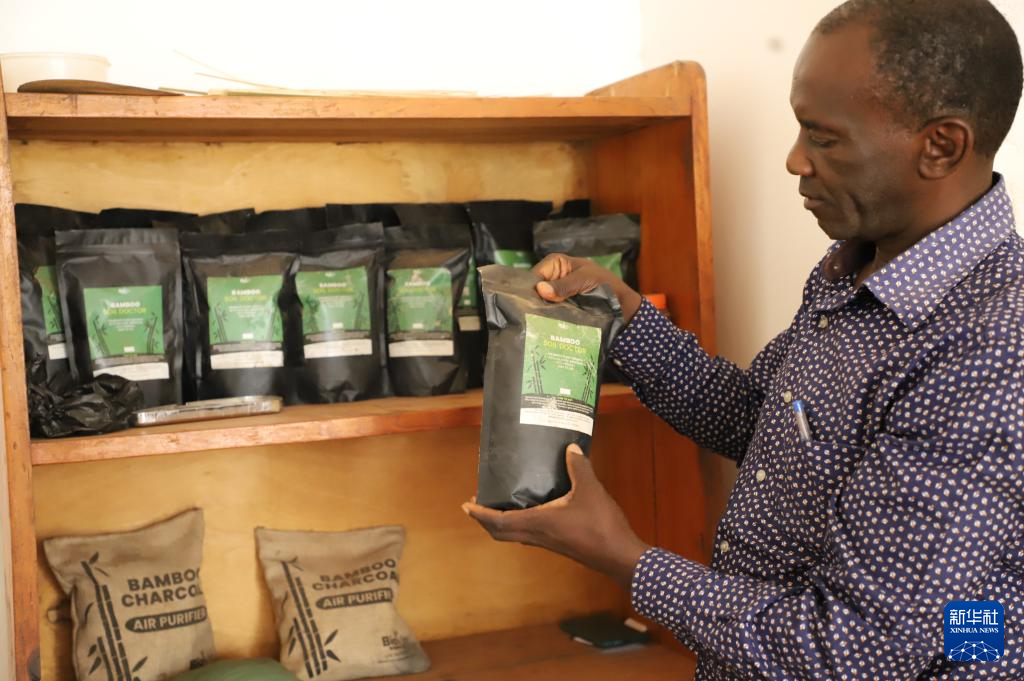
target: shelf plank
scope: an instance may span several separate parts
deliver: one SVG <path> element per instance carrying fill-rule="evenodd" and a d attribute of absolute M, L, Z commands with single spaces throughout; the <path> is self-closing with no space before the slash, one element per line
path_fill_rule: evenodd
<path fill-rule="evenodd" d="M 277 414 L 128 429 L 111 434 L 47 440 L 33 440 L 31 444 L 31 461 L 35 466 L 244 447 L 322 441 L 452 428 L 477 426 L 481 423 L 482 391 L 474 390 L 463 394 L 421 398 L 390 398 L 343 404 L 287 407 Z M 602 386 L 599 413 L 609 413 L 642 408 L 630 388 L 621 385 Z"/>
<path fill-rule="evenodd" d="M 689 116 L 689 100 L 669 97 L 534 97 L 512 98 L 448 97 L 347 97 L 211 96 L 163 97 L 10 93 L 5 95 L 11 138 L 16 140 L 105 141 L 312 141 L 356 142 L 390 140 L 442 140 L 495 141 L 584 140 L 626 132 L 665 120 Z"/>
<path fill-rule="evenodd" d="M 504 681 L 513 678 L 535 681 L 560 681 L 567 679 L 650 681 L 688 680 L 693 678 L 695 663 L 693 659 L 666 646 L 652 645 L 627 650 L 603 652 L 573 641 L 555 625 L 534 626 L 423 643 L 433 668 L 422 675 L 385 677 L 380 681 L 396 681 L 413 678 L 419 681 Z"/>

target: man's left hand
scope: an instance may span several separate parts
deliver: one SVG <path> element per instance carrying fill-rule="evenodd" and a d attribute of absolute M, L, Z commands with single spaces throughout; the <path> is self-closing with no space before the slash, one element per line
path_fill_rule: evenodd
<path fill-rule="evenodd" d="M 597 478 L 589 460 L 575 444 L 566 449 L 566 461 L 572 488 L 564 497 L 527 510 L 500 511 L 477 505 L 474 500 L 463 505 L 463 510 L 477 521 L 498 541 L 509 541 L 544 548 L 570 558 L 590 568 L 606 574 L 628 589 L 637 562 L 650 547 L 640 540 L 631 528 L 624 514 Z"/>

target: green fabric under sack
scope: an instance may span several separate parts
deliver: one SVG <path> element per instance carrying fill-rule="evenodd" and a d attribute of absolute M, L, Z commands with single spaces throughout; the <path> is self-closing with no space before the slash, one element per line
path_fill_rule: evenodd
<path fill-rule="evenodd" d="M 263 658 L 262 659 L 226 660 L 215 662 L 173 678 L 171 681 L 296 681 L 297 677 L 288 671 L 275 660 Z"/>

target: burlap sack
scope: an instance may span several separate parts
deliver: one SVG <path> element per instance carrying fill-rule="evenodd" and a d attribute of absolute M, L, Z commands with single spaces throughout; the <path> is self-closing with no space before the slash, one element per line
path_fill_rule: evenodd
<path fill-rule="evenodd" d="M 44 542 L 45 555 L 61 587 L 72 599 L 74 667 L 79 681 L 114 679 L 125 681 L 160 681 L 200 666 L 214 657 L 213 634 L 199 577 L 204 529 L 202 510 L 195 509 L 137 531 L 89 536 L 52 538 Z"/>
<path fill-rule="evenodd" d="M 272 596 L 281 647 L 280 662 L 301 679 L 331 681 L 420 672 L 429 668 L 429 661 L 407 625 L 397 612 L 395 604 L 399 588 L 398 562 L 404 546 L 405 532 L 401 526 L 388 526 L 344 532 L 294 532 L 256 529 L 256 540 L 265 577 Z"/>

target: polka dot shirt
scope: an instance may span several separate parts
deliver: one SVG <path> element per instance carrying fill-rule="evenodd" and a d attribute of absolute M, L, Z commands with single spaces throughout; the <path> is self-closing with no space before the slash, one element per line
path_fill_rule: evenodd
<path fill-rule="evenodd" d="M 738 478 L 717 531 L 710 568 L 656 547 L 645 553 L 635 571 L 631 593 L 636 611 L 664 625 L 699 655 L 697 679 L 1024 679 L 1024 265 L 1024 241 L 1015 233 L 1013 212 L 1001 177 L 989 193 L 955 219 L 933 232 L 856 287 L 855 275 L 872 253 L 854 241 L 834 244 L 806 282 L 801 306 L 791 326 L 768 344 L 746 370 L 704 352 L 693 335 L 678 330 L 646 301 L 615 344 L 612 355 L 643 402 L 683 434 L 738 463 Z M 1005 655 L 993 662 L 949 662 L 944 655 L 944 606 L 952 600 L 996 600 L 1005 607 Z M 812 439 L 803 442 L 794 419 L 793 401 L 805 403 Z"/>

